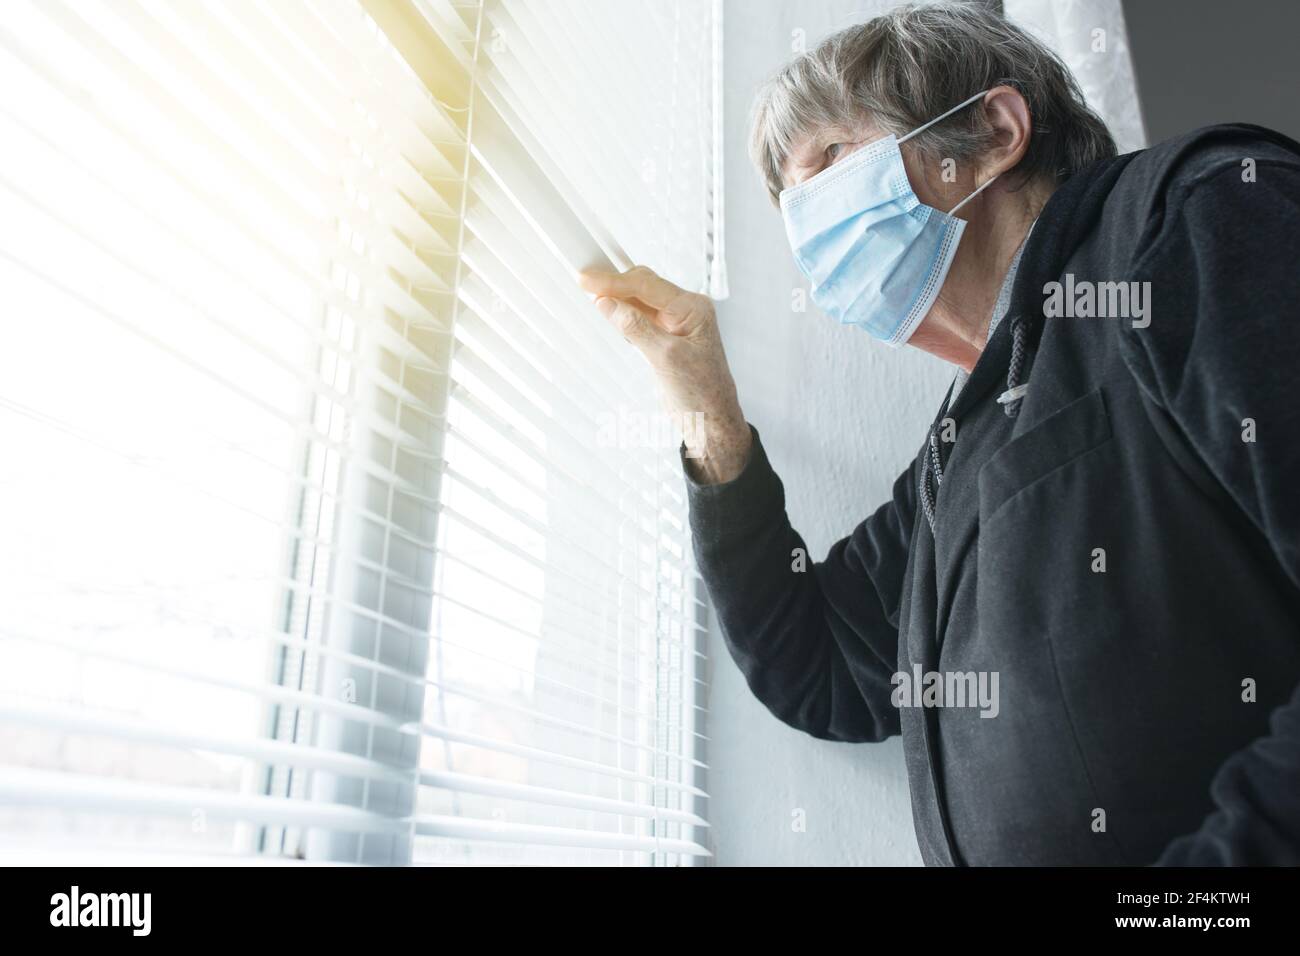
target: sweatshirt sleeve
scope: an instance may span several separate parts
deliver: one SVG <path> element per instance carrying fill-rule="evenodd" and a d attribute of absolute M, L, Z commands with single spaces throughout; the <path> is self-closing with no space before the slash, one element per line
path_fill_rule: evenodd
<path fill-rule="evenodd" d="M 1139 265 L 1139 276 L 1153 278 L 1151 325 L 1121 332 L 1124 354 L 1141 387 L 1171 416 L 1210 472 L 1267 540 L 1289 582 L 1300 591 L 1300 270 L 1300 166 L 1293 159 L 1259 160 L 1255 181 L 1244 179 L 1239 166 L 1222 166 L 1186 186 L 1152 248 Z M 1211 795 L 1215 809 L 1199 829 L 1172 842 L 1158 862 L 1162 865 L 1300 864 L 1300 689 L 1272 713 L 1269 733 L 1230 757 L 1212 780 Z"/>
<path fill-rule="evenodd" d="M 898 712 L 890 700 L 898 653 L 898 610 L 915 511 L 911 469 L 896 481 L 892 499 L 831 548 L 823 562 L 814 563 L 786 515 L 783 485 L 771 466 L 755 429 L 751 454 L 744 471 L 734 480 L 720 485 L 701 485 L 686 476 L 695 555 L 728 648 L 755 695 L 780 720 L 815 737 L 840 741 L 877 741 L 900 732 Z"/>

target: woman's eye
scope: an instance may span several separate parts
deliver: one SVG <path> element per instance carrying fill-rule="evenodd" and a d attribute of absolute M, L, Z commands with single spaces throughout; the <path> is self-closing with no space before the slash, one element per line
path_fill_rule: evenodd
<path fill-rule="evenodd" d="M 828 164 L 833 163 L 842 155 L 846 147 L 845 143 L 835 143 L 827 148 L 826 153 Z"/>

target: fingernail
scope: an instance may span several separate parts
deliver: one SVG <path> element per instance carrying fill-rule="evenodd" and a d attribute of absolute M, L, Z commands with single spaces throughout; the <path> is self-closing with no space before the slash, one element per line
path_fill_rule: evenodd
<path fill-rule="evenodd" d="M 612 315 L 616 307 L 616 303 L 614 299 L 607 297 L 600 297 L 595 300 L 595 306 L 600 313 L 607 318 Z"/>

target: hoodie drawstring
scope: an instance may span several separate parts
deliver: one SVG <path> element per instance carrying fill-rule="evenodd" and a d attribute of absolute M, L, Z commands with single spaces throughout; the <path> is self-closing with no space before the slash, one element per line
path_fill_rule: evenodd
<path fill-rule="evenodd" d="M 1010 329 L 1012 338 L 1011 353 L 1008 364 L 1007 381 L 1007 390 L 997 399 L 1004 407 L 1005 414 L 1012 418 L 1018 417 L 1022 401 L 1028 387 L 1028 382 L 1022 383 L 1021 378 L 1023 373 L 1028 334 L 1028 323 L 1022 316 L 1018 315 L 1011 319 Z"/>
<path fill-rule="evenodd" d="M 933 535 L 935 520 L 935 498 L 938 486 L 943 482 L 943 465 L 934 426 L 932 426 L 929 434 L 928 443 L 929 452 L 922 464 L 919 487 L 919 495 L 923 511 Z"/>
<path fill-rule="evenodd" d="M 1012 419 L 1018 417 L 1024 397 L 1028 389 L 1028 381 L 1020 381 L 1025 372 L 1025 362 L 1028 346 L 1029 322 L 1021 316 L 1017 315 L 1010 319 L 1012 342 L 1007 374 L 1007 389 L 996 400 L 1003 405 L 1005 414 Z M 928 453 L 923 458 L 919 481 L 918 494 L 924 515 L 933 535 L 935 524 L 935 506 L 938 488 L 942 483 L 944 473 L 942 456 L 936 431 L 943 421 L 947 413 L 947 404 L 935 423 L 931 426 L 928 438 Z"/>

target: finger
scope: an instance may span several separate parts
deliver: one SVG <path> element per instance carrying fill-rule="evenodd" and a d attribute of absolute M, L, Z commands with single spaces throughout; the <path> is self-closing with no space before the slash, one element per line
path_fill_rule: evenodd
<path fill-rule="evenodd" d="M 652 314 L 633 303 L 602 295 L 595 300 L 595 306 L 612 326 L 626 339 L 633 344 L 643 348 L 652 345 L 657 337 L 663 334 L 654 323 Z"/>
<path fill-rule="evenodd" d="M 647 267 L 639 266 L 620 274 L 594 271 L 582 273 L 579 278 L 580 285 L 587 292 L 600 296 L 607 296 L 620 299 L 637 298 L 646 305 L 656 309 L 666 308 L 675 300 L 686 293 L 679 287 L 659 276 Z"/>

